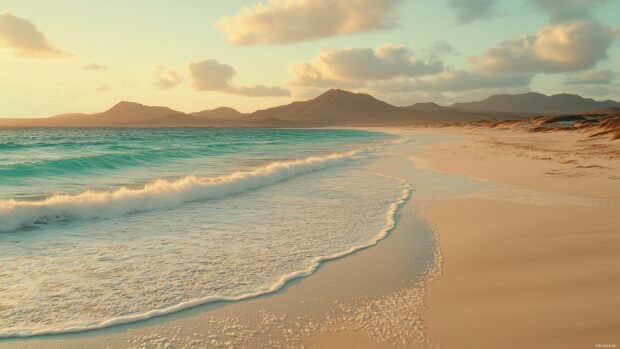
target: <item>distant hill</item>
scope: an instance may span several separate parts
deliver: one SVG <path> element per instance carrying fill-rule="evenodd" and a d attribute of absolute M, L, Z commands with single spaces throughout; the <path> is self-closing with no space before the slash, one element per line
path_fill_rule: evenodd
<path fill-rule="evenodd" d="M 332 89 L 311 100 L 294 102 L 290 104 L 257 111 L 248 115 L 247 120 L 277 119 L 309 124 L 333 125 L 360 124 L 375 124 L 412 121 L 412 112 L 378 100 L 368 94 L 354 93 L 338 89 Z"/>
<path fill-rule="evenodd" d="M 166 107 L 154 106 L 148 106 L 133 102 L 121 101 L 109 109 L 101 113 L 89 114 L 75 113 L 56 115 L 48 118 L 26 119 L 0 119 L 0 126 L 51 127 L 121 127 L 128 126 L 133 127 L 148 126 L 152 127 L 169 126 L 190 126 L 196 124 L 194 118 L 186 114 Z"/>
<path fill-rule="evenodd" d="M 417 104 L 409 107 L 397 107 L 377 99 L 367 94 L 350 92 L 338 89 L 332 89 L 311 100 L 294 102 L 290 104 L 258 111 L 247 115 L 247 120 L 275 119 L 291 121 L 306 125 L 388 125 L 418 123 L 449 122 L 457 122 L 479 120 L 493 118 L 493 115 L 477 113 L 464 112 L 445 107 L 432 103 Z"/>
<path fill-rule="evenodd" d="M 578 113 L 594 110 L 615 107 L 620 107 L 619 102 L 609 100 L 601 102 L 571 94 L 559 94 L 551 96 L 533 92 L 511 95 L 510 94 L 494 95 L 480 101 L 463 103 L 455 103 L 451 107 L 458 110 L 483 112 L 490 113 L 496 112 L 503 113 L 544 114 L 555 114 Z"/>
<path fill-rule="evenodd" d="M 233 126 L 242 122 L 246 114 L 240 112 L 235 109 L 227 107 L 221 107 L 213 109 L 207 110 L 188 114 L 197 119 L 199 124 L 208 124 L 214 126 Z"/>
<path fill-rule="evenodd" d="M 471 111 L 461 110 L 451 107 L 441 106 L 432 102 L 425 103 L 418 103 L 403 108 L 405 108 L 417 114 L 426 114 L 428 120 L 447 123 L 456 123 L 498 119 L 517 119 L 521 116 L 510 113 L 493 112 Z"/>
<path fill-rule="evenodd" d="M 101 113 L 89 114 L 81 114 L 77 113 L 57 115 L 41 121 L 43 124 L 67 126 L 127 126 L 138 125 L 146 123 L 155 124 L 170 124 L 187 122 L 191 122 L 191 118 L 186 114 L 171 109 L 166 107 L 152 106 L 148 106 L 133 102 L 121 101 L 109 109 Z"/>
<path fill-rule="evenodd" d="M 165 107 L 143 105 L 138 103 L 122 101 L 102 113 L 88 114 L 73 113 L 58 115 L 47 118 L 30 119 L 24 118 L 0 119 L 0 126 L 9 127 L 304 127 L 327 126 L 390 126 L 425 123 L 459 123 L 485 120 L 516 119 L 527 113 L 574 113 L 620 107 L 620 103 L 611 101 L 599 102 L 574 95 L 558 95 L 549 97 L 534 93 L 519 95 L 504 95 L 492 96 L 480 102 L 460 103 L 447 107 L 432 103 L 419 103 L 406 107 L 398 107 L 379 100 L 367 94 L 350 92 L 338 89 L 332 89 L 311 100 L 295 102 L 246 114 L 231 108 L 224 107 L 188 114 Z"/>
<path fill-rule="evenodd" d="M 151 121 L 166 118 L 174 118 L 180 120 L 186 119 L 190 116 L 186 114 L 166 107 L 156 106 L 148 106 L 133 102 L 122 101 L 104 112 L 92 115 L 92 118 L 97 119 L 98 122 L 114 124 L 139 123 L 147 121 Z"/>
<path fill-rule="evenodd" d="M 434 113 L 446 111 L 450 110 L 450 108 L 448 107 L 441 106 L 433 102 L 427 102 L 425 103 L 417 103 L 410 106 L 404 107 L 405 108 L 414 111 L 419 112 L 430 113 Z"/>
<path fill-rule="evenodd" d="M 233 108 L 225 107 L 220 107 L 218 108 L 209 110 L 205 110 L 200 112 L 190 113 L 194 117 L 207 119 L 230 120 L 240 119 L 247 114 L 245 114 L 240 112 Z"/>

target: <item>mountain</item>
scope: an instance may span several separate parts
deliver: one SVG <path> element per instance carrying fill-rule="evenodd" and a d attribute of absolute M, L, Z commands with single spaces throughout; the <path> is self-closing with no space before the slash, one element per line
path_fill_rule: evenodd
<path fill-rule="evenodd" d="M 230 126 L 234 126 L 242 122 L 246 114 L 240 112 L 235 109 L 227 107 L 221 107 L 217 108 L 188 114 L 197 119 L 198 124 L 207 124 L 211 126 L 217 126 L 221 127 Z"/>
<path fill-rule="evenodd" d="M 294 102 L 290 104 L 258 111 L 248 115 L 247 119 L 251 121 L 271 118 L 309 124 L 325 125 L 366 124 L 378 124 L 411 121 L 412 112 L 378 100 L 368 94 L 354 93 L 338 89 L 332 89 L 311 100 Z"/>
<path fill-rule="evenodd" d="M 498 95 L 494 95 L 480 101 L 463 103 L 455 103 L 451 107 L 458 110 L 467 111 L 510 113 L 533 114 L 555 114 L 578 113 L 599 109 L 604 109 L 614 107 L 620 107 L 619 102 L 609 100 L 601 102 L 571 94 L 559 94 L 551 96 L 533 92 L 513 95 L 508 94 Z"/>
<path fill-rule="evenodd" d="M 174 117 L 184 119 L 188 117 L 188 115 L 184 113 L 176 111 L 166 107 L 154 106 L 148 106 L 133 102 L 122 101 L 106 111 L 101 113 L 95 114 L 91 116 L 101 122 L 122 124 L 156 120 L 165 118 Z"/>
<path fill-rule="evenodd" d="M 434 103 L 421 103 L 406 107 L 397 107 L 377 99 L 367 94 L 350 92 L 338 89 L 332 89 L 311 100 L 294 102 L 290 104 L 258 111 L 247 115 L 246 119 L 249 123 L 254 120 L 275 119 L 294 122 L 306 126 L 327 126 L 334 125 L 338 126 L 355 125 L 361 126 L 384 125 L 400 125 L 418 123 L 443 123 L 472 121 L 497 118 L 497 115 L 475 112 L 466 112 L 440 106 Z"/>
<path fill-rule="evenodd" d="M 0 126 L 49 127 L 121 127 L 128 126 L 132 127 L 147 126 L 153 127 L 168 126 L 190 126 L 196 124 L 194 118 L 186 114 L 166 107 L 152 106 L 148 106 L 133 102 L 121 101 L 109 109 L 103 112 L 93 114 L 73 113 L 56 115 L 47 118 L 27 119 L 0 119 Z"/>
<path fill-rule="evenodd" d="M 405 108 L 414 111 L 419 112 L 430 113 L 434 113 L 446 111 L 450 110 L 450 108 L 448 107 L 441 106 L 433 102 L 427 102 L 425 103 L 417 103 L 410 106 L 404 107 Z"/>
<path fill-rule="evenodd" d="M 199 118 L 211 119 L 224 120 L 231 120 L 240 119 L 247 114 L 245 114 L 240 112 L 235 109 L 227 107 L 220 107 L 218 108 L 209 110 L 205 110 L 200 112 L 191 113 L 189 114 L 193 116 Z"/>
<path fill-rule="evenodd" d="M 442 106 L 432 103 L 419 103 L 406 107 L 398 107 L 379 100 L 367 94 L 350 92 L 338 89 L 332 89 L 311 100 L 295 102 L 246 114 L 231 108 L 224 107 L 187 114 L 166 107 L 156 106 L 148 106 L 137 103 L 124 101 L 120 102 L 104 112 L 92 114 L 71 113 L 36 119 L 0 119 L 0 126 L 9 127 L 305 127 L 328 126 L 393 126 L 426 123 L 459 123 L 485 120 L 510 119 L 520 119 L 524 113 L 576 113 L 586 111 L 619 108 L 620 104 L 612 101 L 600 102 L 574 95 L 556 95 L 550 97 L 535 93 L 516 95 L 497 95 L 478 102 L 458 103 L 450 107 Z"/>

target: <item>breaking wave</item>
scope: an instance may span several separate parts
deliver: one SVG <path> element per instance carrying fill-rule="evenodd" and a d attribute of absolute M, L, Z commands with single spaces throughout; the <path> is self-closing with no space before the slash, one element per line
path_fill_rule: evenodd
<path fill-rule="evenodd" d="M 187 202 L 202 200 L 216 199 L 280 182 L 298 175 L 341 164 L 364 157 L 368 154 L 371 148 L 365 148 L 342 153 L 337 153 L 320 157 L 310 157 L 300 160 L 274 162 L 268 165 L 249 171 L 236 172 L 226 176 L 212 177 L 187 176 L 176 180 L 158 180 L 136 189 L 123 187 L 113 191 L 86 191 L 76 195 L 58 194 L 39 201 L 30 201 L 10 199 L 0 201 L 0 232 L 8 232 L 35 225 L 62 221 L 101 218 L 118 217 L 126 214 L 177 207 Z"/>

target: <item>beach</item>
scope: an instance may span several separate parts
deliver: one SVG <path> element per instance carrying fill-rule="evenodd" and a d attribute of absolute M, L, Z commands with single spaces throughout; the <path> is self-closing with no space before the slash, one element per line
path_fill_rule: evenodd
<path fill-rule="evenodd" d="M 0 12 L 0 94 L 5 98 L 0 109 L 0 349 L 620 349 L 620 24 L 620 0 L 448 0 L 436 2 L 389 0 L 285 0 L 162 2 L 53 1 L 5 1 Z"/>
<path fill-rule="evenodd" d="M 141 322 L 80 333 L 0 341 L 0 348 L 436 348 L 614 348 L 620 343 L 620 321 L 615 304 L 620 304 L 620 264 L 618 260 L 620 221 L 616 211 L 620 204 L 620 144 L 606 139 L 587 139 L 580 133 L 525 133 L 508 130 L 455 128 L 393 128 L 383 130 L 409 138 L 407 142 L 391 145 L 364 165 L 367 171 L 404 180 L 414 189 L 396 214 L 396 226 L 377 244 L 338 259 L 325 262 L 311 275 L 293 280 L 276 292 L 245 300 L 209 304 Z"/>

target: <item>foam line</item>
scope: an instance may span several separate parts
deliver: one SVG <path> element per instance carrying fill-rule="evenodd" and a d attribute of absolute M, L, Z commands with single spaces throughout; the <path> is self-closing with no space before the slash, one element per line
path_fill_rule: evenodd
<path fill-rule="evenodd" d="M 156 317 L 166 315 L 209 303 L 225 301 L 238 301 L 253 298 L 278 291 L 290 281 L 307 276 L 315 272 L 323 262 L 340 258 L 358 251 L 375 245 L 380 241 L 386 238 L 396 225 L 396 215 L 399 209 L 409 198 L 412 188 L 402 180 L 397 178 L 402 183 L 403 189 L 401 196 L 394 202 L 390 204 L 386 213 L 386 224 L 371 240 L 342 252 L 326 256 L 315 257 L 308 268 L 291 273 L 281 278 L 277 282 L 270 286 L 237 296 L 211 296 L 184 302 L 165 308 L 148 311 L 143 313 L 118 317 L 94 324 L 88 325 L 68 325 L 61 327 L 51 327 L 35 329 L 27 328 L 0 329 L 0 338 L 23 338 L 46 335 L 74 333 L 94 330 L 146 320 Z M 339 155 L 330 155 L 334 159 L 344 155 L 351 156 L 351 152 Z"/>
<path fill-rule="evenodd" d="M 377 145 L 361 149 L 319 157 L 310 157 L 300 160 L 275 162 L 251 171 L 236 172 L 229 175 L 212 178 L 206 177 L 189 176 L 172 181 L 160 180 L 147 184 L 143 188 L 135 189 L 122 187 L 114 191 L 86 191 L 76 195 L 57 194 L 39 201 L 27 201 L 11 199 L 0 201 L 0 232 L 9 232 L 37 224 L 73 220 L 116 217 L 132 213 L 177 207 L 188 202 L 203 200 L 216 199 L 273 184 L 303 174 L 344 163 L 367 156 Z"/>

